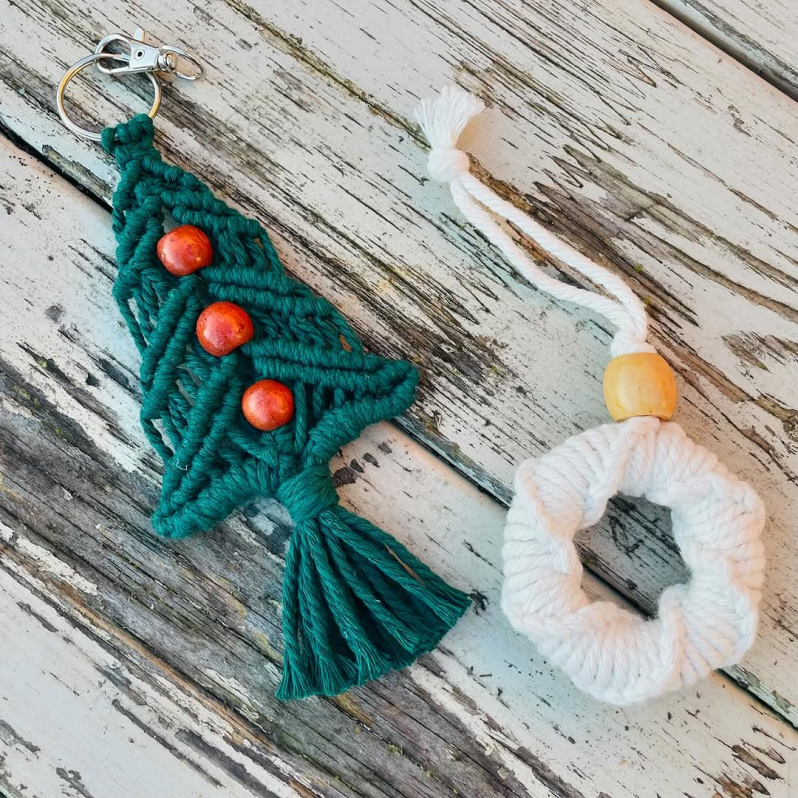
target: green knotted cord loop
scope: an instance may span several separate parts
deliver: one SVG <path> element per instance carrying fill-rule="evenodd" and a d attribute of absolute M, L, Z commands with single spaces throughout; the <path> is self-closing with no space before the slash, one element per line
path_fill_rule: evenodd
<path fill-rule="evenodd" d="M 297 524 L 318 517 L 324 509 L 338 504 L 338 495 L 332 483 L 328 465 L 316 465 L 306 468 L 282 482 L 276 492 L 275 496 L 288 510 L 293 520 Z"/>
<path fill-rule="evenodd" d="M 117 241 L 118 273 L 113 292 L 141 356 L 142 427 L 165 464 L 162 492 L 152 520 L 157 533 L 174 539 L 215 526 L 236 509 L 257 496 L 274 496 L 287 507 L 296 526 L 288 546 L 283 591 L 284 673 L 277 696 L 285 699 L 334 694 L 407 665 L 434 646 L 470 605 L 468 596 L 448 585 L 385 532 L 341 507 L 329 473 L 329 459 L 368 425 L 402 413 L 413 401 L 419 375 L 412 365 L 368 353 L 337 309 L 286 274 L 265 229 L 217 199 L 195 176 L 163 162 L 153 143 L 153 122 L 143 114 L 125 124 L 102 131 L 102 146 L 115 156 L 121 175 L 114 197 L 112 219 Z M 195 322 L 206 304 L 224 299 L 246 307 L 256 327 L 255 339 L 224 358 L 211 357 L 197 344 Z M 196 225 L 208 235 L 214 248 L 214 262 L 199 273 L 176 279 L 158 262 L 155 249 L 167 222 Z M 246 423 L 239 407 L 244 389 L 258 379 L 278 379 L 293 391 L 296 417 L 284 427 L 263 434 Z"/>

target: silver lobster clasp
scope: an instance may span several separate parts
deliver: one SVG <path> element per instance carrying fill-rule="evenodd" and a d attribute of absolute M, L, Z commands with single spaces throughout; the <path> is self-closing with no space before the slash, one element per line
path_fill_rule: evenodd
<path fill-rule="evenodd" d="M 102 73 L 116 77 L 133 74 L 145 74 L 150 80 L 154 93 L 153 102 L 147 114 L 153 119 L 160 107 L 162 92 L 159 74 L 173 74 L 181 79 L 193 81 L 204 75 L 204 68 L 197 57 L 183 49 L 168 45 L 153 45 L 146 42 L 146 33 L 138 27 L 132 37 L 117 32 L 104 37 L 95 48 L 94 52 L 82 58 L 70 67 L 60 81 L 56 96 L 59 115 L 66 126 L 78 135 L 96 141 L 101 141 L 101 134 L 77 125 L 67 114 L 64 103 L 64 94 L 69 83 L 79 72 L 94 63 Z M 120 43 L 124 48 L 120 53 L 108 48 Z M 192 66 L 190 71 L 181 68 L 181 64 L 186 62 Z"/>
<path fill-rule="evenodd" d="M 103 38 L 95 49 L 95 55 L 111 56 L 112 52 L 106 48 L 117 41 L 126 46 L 128 52 L 114 53 L 115 58 L 109 59 L 123 62 L 123 66 L 107 66 L 101 59 L 97 63 L 97 67 L 101 72 L 112 75 L 151 72 L 173 73 L 179 78 L 193 81 L 203 76 L 204 69 L 200 61 L 192 54 L 180 48 L 168 45 L 155 46 L 147 43 L 147 33 L 141 28 L 137 28 L 132 37 L 117 33 L 111 34 Z M 189 62 L 194 70 L 188 73 L 179 69 L 181 59 Z"/>

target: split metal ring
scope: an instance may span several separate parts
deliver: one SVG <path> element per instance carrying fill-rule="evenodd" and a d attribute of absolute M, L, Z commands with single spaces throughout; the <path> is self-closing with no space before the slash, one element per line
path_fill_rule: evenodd
<path fill-rule="evenodd" d="M 84 69 L 92 64 L 106 60 L 124 60 L 119 54 L 107 52 L 95 52 L 81 59 L 71 66 L 61 79 L 57 91 L 56 99 L 59 114 L 66 127 L 78 135 L 96 142 L 101 141 L 101 134 L 82 127 L 73 121 L 67 114 L 64 103 L 64 95 L 69 82 L 74 78 Z M 153 103 L 147 114 L 150 118 L 154 118 L 160 107 L 162 96 L 161 83 L 153 71 L 145 71 L 154 89 Z"/>

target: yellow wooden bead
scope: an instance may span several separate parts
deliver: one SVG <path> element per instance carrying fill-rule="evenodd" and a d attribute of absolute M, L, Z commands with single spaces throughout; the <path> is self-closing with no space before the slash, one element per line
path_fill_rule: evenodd
<path fill-rule="evenodd" d="M 622 355 L 611 360 L 605 371 L 603 385 L 605 401 L 610 414 L 615 421 L 620 421 L 637 416 L 654 416 L 667 421 L 673 416 L 677 401 L 677 389 L 674 373 L 663 357 L 657 353 L 647 352 Z"/>

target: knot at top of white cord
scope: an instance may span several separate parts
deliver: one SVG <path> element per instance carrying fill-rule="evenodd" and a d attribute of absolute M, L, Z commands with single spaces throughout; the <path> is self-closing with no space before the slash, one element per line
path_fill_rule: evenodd
<path fill-rule="evenodd" d="M 470 163 L 467 154 L 460 149 L 431 149 L 428 160 L 428 171 L 431 177 L 439 182 L 452 183 L 461 175 L 469 172 Z"/>
<path fill-rule="evenodd" d="M 424 99 L 417 110 L 417 119 L 431 146 L 428 164 L 429 173 L 435 180 L 449 183 L 454 201 L 465 217 L 505 254 L 512 266 L 534 286 L 560 299 L 577 303 L 603 315 L 618 327 L 611 349 L 614 356 L 655 350 L 647 341 L 647 318 L 643 304 L 621 278 L 593 261 L 543 227 L 531 217 L 501 197 L 471 174 L 468 155 L 457 147 L 458 140 L 470 120 L 485 108 L 482 101 L 459 88 L 445 87 L 436 99 Z M 494 216 L 504 219 L 531 238 L 557 261 L 566 265 L 606 291 L 610 296 L 603 296 L 590 289 L 569 285 L 541 270 L 495 220 Z"/>
<path fill-rule="evenodd" d="M 470 163 L 466 153 L 456 148 L 457 141 L 470 120 L 484 109 L 484 103 L 474 96 L 454 87 L 445 87 L 437 100 L 423 100 L 417 111 L 417 117 L 421 127 L 431 146 L 428 163 L 428 171 L 432 178 L 440 182 L 453 183 L 461 176 L 469 172 Z"/>

